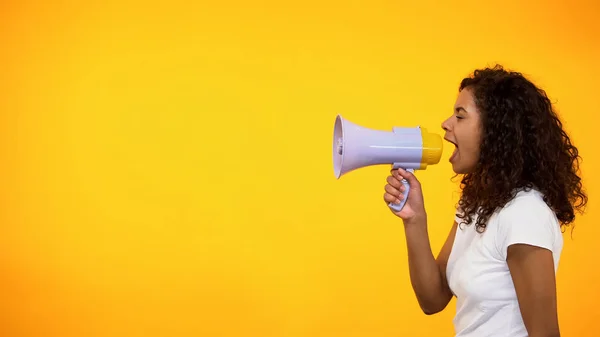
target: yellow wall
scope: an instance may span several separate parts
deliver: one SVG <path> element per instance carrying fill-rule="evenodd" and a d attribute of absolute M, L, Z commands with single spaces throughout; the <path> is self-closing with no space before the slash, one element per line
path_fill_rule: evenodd
<path fill-rule="evenodd" d="M 61 4 L 4 2 L 0 6 L 0 159 L 0 335 L 5 336 L 261 336 L 310 337 L 355 336 L 451 336 L 454 301 L 444 313 L 428 318 L 419 311 L 409 283 L 403 228 L 381 200 L 388 167 L 370 167 L 334 180 L 331 159 L 332 126 L 337 112 L 357 124 L 379 129 L 420 124 L 438 133 L 441 121 L 451 113 L 459 80 L 474 68 L 498 62 L 529 74 L 552 95 L 584 158 L 585 183 L 592 199 L 587 216 L 579 218 L 572 240 L 568 232 L 558 280 L 561 329 L 566 336 L 595 336 L 597 332 L 600 271 L 595 264 L 598 259 L 597 193 L 598 149 L 591 144 L 598 134 L 599 25 L 597 4 L 525 5 L 464 1 L 450 5 L 411 1 L 234 1 L 187 6 L 183 1 Z M 425 187 L 433 248 L 437 253 L 450 227 L 456 192 L 446 151 L 440 164 L 419 174 Z"/>

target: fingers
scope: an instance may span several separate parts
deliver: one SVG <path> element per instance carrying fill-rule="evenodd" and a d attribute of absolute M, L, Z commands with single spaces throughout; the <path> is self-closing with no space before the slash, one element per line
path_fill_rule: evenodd
<path fill-rule="evenodd" d="M 396 173 L 392 173 L 392 175 L 387 177 L 387 183 L 393 187 L 397 189 L 403 188 L 404 187 L 401 181 L 403 179 Z"/>
<path fill-rule="evenodd" d="M 385 192 L 393 196 L 397 197 L 401 196 L 405 189 L 404 186 L 397 188 L 394 187 L 389 184 L 388 183 L 385 187 Z"/>
<path fill-rule="evenodd" d="M 384 201 L 389 204 L 389 203 L 396 204 L 400 203 L 400 199 L 388 193 L 385 193 L 384 196 Z"/>
<path fill-rule="evenodd" d="M 384 200 L 388 203 L 399 203 L 403 198 L 403 192 L 406 190 L 402 183 L 399 179 L 403 179 L 397 175 L 393 173 L 392 175 L 387 177 L 387 183 L 384 188 L 386 193 L 384 195 Z"/>
<path fill-rule="evenodd" d="M 396 172 L 400 177 L 400 179 L 406 179 L 407 182 L 412 186 L 418 187 L 420 183 L 419 182 L 414 174 L 401 168 L 398 169 L 393 171 Z"/>

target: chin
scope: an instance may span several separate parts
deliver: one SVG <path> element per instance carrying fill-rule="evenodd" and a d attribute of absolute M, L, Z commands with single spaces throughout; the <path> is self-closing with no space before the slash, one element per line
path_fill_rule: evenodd
<path fill-rule="evenodd" d="M 454 172 L 455 173 L 459 175 L 463 175 L 467 174 L 472 171 L 465 168 L 465 167 L 458 164 L 452 164 L 452 168 Z"/>
<path fill-rule="evenodd" d="M 466 173 L 462 170 L 458 169 L 453 169 L 453 172 L 458 175 L 463 175 Z"/>
<path fill-rule="evenodd" d="M 454 163 L 451 163 L 453 172 L 457 174 L 461 174 L 461 170 L 460 166 Z"/>

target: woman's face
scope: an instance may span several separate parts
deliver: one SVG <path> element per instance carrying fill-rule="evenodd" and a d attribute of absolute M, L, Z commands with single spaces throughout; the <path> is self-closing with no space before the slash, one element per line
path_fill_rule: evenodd
<path fill-rule="evenodd" d="M 449 160 L 452 165 L 454 172 L 458 174 L 465 174 L 473 172 L 478 162 L 482 131 L 480 114 L 476 106 L 473 94 L 469 88 L 465 88 L 459 94 L 454 107 L 454 113 L 446 120 L 442 124 L 442 128 L 446 131 L 444 139 L 457 146 Z"/>

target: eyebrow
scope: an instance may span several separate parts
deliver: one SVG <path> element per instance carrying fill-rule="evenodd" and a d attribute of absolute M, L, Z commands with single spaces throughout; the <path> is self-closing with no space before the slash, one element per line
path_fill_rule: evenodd
<path fill-rule="evenodd" d="M 455 110 L 457 113 L 461 111 L 461 110 L 466 113 L 467 113 L 466 109 L 465 109 L 461 106 L 459 106 L 455 108 Z"/>

